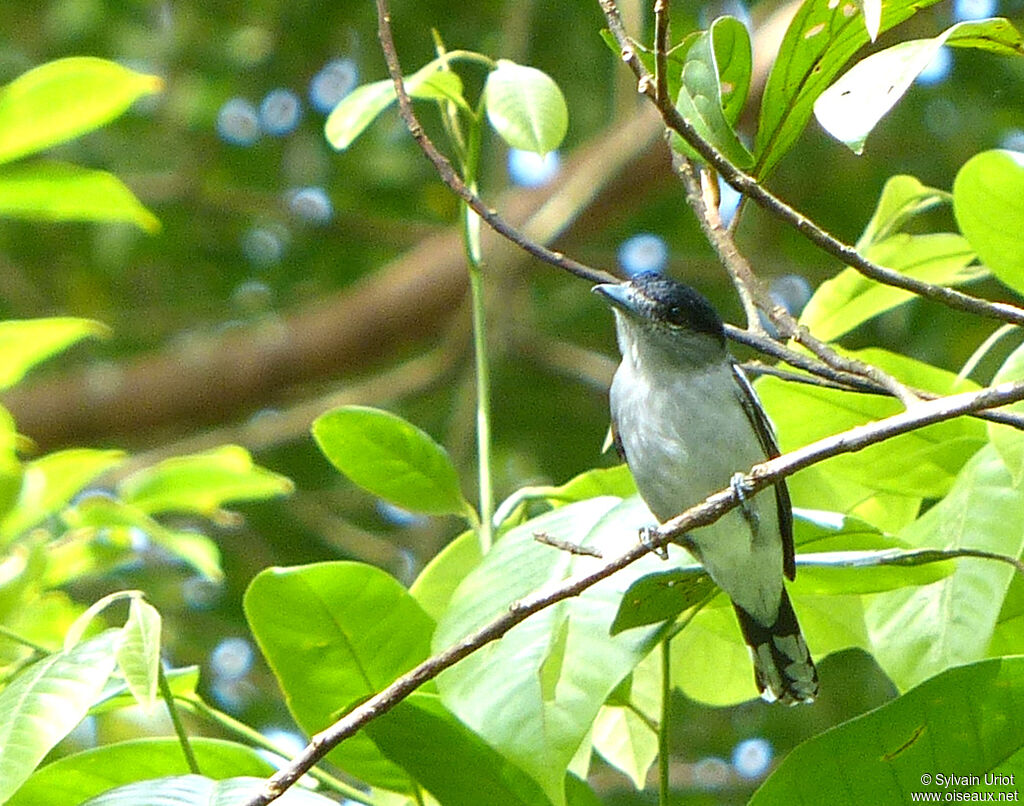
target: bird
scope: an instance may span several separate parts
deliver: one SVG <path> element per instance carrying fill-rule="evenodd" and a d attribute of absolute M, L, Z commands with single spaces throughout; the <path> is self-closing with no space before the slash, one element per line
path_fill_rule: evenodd
<path fill-rule="evenodd" d="M 753 495 L 744 494 L 740 480 L 749 467 L 780 454 L 772 425 L 749 380 L 727 349 L 723 322 L 711 303 L 695 289 L 659 273 L 645 272 L 621 282 L 602 283 L 592 287 L 613 309 L 621 359 L 609 391 L 613 443 L 634 477 L 639 494 L 661 524 L 720 490 L 738 485 L 742 504 L 712 524 L 690 531 L 681 542 L 731 601 L 753 662 L 755 683 L 763 699 L 790 705 L 813 702 L 818 692 L 818 676 L 782 578 L 795 578 L 792 505 L 784 479 Z"/>

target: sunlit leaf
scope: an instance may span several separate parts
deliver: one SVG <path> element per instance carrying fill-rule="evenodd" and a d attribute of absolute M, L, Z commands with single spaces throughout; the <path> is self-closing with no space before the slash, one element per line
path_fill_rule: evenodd
<path fill-rule="evenodd" d="M 496 131 L 509 146 L 543 155 L 557 148 L 564 138 L 568 127 L 568 111 L 564 97 L 557 84 L 545 73 L 535 68 L 517 64 L 507 60 L 499 60 L 496 67 L 487 77 L 483 94 L 488 119 Z"/>
<path fill-rule="evenodd" d="M 147 737 L 104 745 L 58 759 L 37 770 L 8 802 L 6 806 L 66 806 L 97 795 L 124 784 L 188 772 L 187 764 L 178 739 Z M 193 736 L 189 741 L 199 765 L 206 775 L 218 779 L 240 776 L 268 777 L 274 770 L 272 766 L 251 747 L 224 740 Z"/>
<path fill-rule="evenodd" d="M 129 222 L 151 233 L 160 230 L 160 222 L 138 199 L 122 181 L 110 173 L 61 162 L 39 160 L 20 164 L 0 167 L 0 217 L 50 221 L 78 221 Z"/>
<path fill-rule="evenodd" d="M 709 31 L 703 32 L 697 37 L 687 53 L 681 76 L 682 85 L 677 100 L 677 109 L 701 136 L 737 166 L 747 168 L 753 164 L 753 157 L 739 139 L 732 126 L 741 110 L 749 82 L 751 60 L 749 36 L 745 26 L 735 18 L 723 17 L 716 20 Z M 673 147 L 695 158 L 700 158 L 677 134 L 672 136 Z M 726 104 L 734 120 L 729 120 L 723 108 Z"/>
<path fill-rule="evenodd" d="M 804 0 L 791 21 L 774 62 L 764 90 L 754 152 L 757 161 L 752 173 L 762 178 L 768 175 L 801 134 L 812 113 L 814 102 L 854 54 L 871 39 L 854 0 Z M 893 0 L 883 3 L 879 33 L 886 31 L 939 0 Z"/>
<path fill-rule="evenodd" d="M 264 790 L 266 783 L 265 779 L 253 777 L 235 777 L 217 781 L 198 775 L 184 775 L 173 777 L 166 777 L 129 784 L 108 791 L 84 802 L 81 806 L 237 806 L 252 799 Z M 337 806 L 337 801 L 301 787 L 291 787 L 274 801 L 282 806 Z"/>
<path fill-rule="evenodd" d="M 330 114 L 325 124 L 325 134 L 329 143 L 337 150 L 345 150 L 383 112 L 397 99 L 393 83 L 390 78 L 361 86 L 346 95 Z M 438 59 L 429 63 L 418 71 L 404 78 L 405 89 L 412 98 L 430 100 L 443 99 L 461 101 L 462 85 L 458 75 L 449 70 L 441 70 L 443 62 Z"/>
<path fill-rule="evenodd" d="M 934 794 L 939 802 L 944 794 L 955 793 L 970 801 L 972 792 L 990 790 L 994 787 L 945 787 L 938 779 L 939 775 L 981 778 L 987 772 L 1004 772 L 1007 761 L 1024 751 L 1024 658 L 988 660 L 944 672 L 879 708 L 814 737 L 792 750 L 749 802 L 753 806 L 788 806 L 795 803 L 828 803 L 837 806 L 855 806 L 865 803 L 910 803 L 914 793 Z"/>
<path fill-rule="evenodd" d="M 135 72 L 114 62 L 92 57 L 71 57 L 50 62 L 28 71 L 0 89 L 0 163 L 67 141 L 103 125 L 120 115 L 138 98 L 159 91 L 164 84 L 160 78 Z"/>
<path fill-rule="evenodd" d="M 916 78 L 929 64 L 943 45 L 977 48 L 992 52 L 1013 55 L 1024 55 L 1024 40 L 1012 25 L 1004 19 L 959 22 L 935 38 L 906 41 L 869 56 L 859 62 L 819 96 L 814 105 L 815 115 L 823 128 L 857 154 L 861 154 L 867 137 L 881 119 L 902 97 Z"/>
<path fill-rule="evenodd" d="M 958 172 L 953 189 L 953 206 L 958 225 L 981 259 L 1001 281 L 1020 293 L 1024 293 L 1024 251 L 1021 247 L 1020 233 L 1024 230 L 1024 154 L 1015 151 L 991 150 L 976 155 L 967 161 Z"/>
<path fill-rule="evenodd" d="M 1005 563 L 981 559 L 961 559 L 951 576 L 928 587 L 882 594 L 871 602 L 867 613 L 875 657 L 899 688 L 906 689 L 949 667 L 984 657 L 1014 569 Z M 948 495 L 898 535 L 907 545 L 981 549 L 1017 558 L 1024 549 L 1024 520 L 1007 514 L 1024 512 L 1024 490 L 1013 486 L 1012 479 L 995 450 L 991 446 L 981 449 L 961 471 Z"/>
<path fill-rule="evenodd" d="M 826 341 L 834 341 L 869 320 L 919 297 L 914 293 L 872 280 L 853 268 L 848 268 L 821 284 L 802 312 L 800 320 L 817 338 Z M 909 277 L 936 285 L 952 287 L 979 279 L 989 274 L 987 267 L 974 264 L 976 256 L 970 244 L 960 235 L 949 233 L 933 233 L 917 235 L 898 233 L 875 243 L 863 252 L 866 258 Z"/>
<path fill-rule="evenodd" d="M 994 423 L 987 424 L 989 438 L 1011 474 L 1014 486 L 1019 486 L 1024 478 L 1024 433 L 1010 426 Z M 1024 345 L 1017 348 L 1007 357 L 991 381 L 993 385 L 1008 382 L 1024 382 Z M 1002 410 L 1024 415 L 1024 403 L 1019 402 L 1003 408 Z"/>
<path fill-rule="evenodd" d="M 0 803 L 4 801 L 16 791 L 50 750 L 78 724 L 102 689 L 114 667 L 114 649 L 120 631 L 109 631 L 91 640 L 79 644 L 69 651 L 52 654 L 23 669 L 0 693 Z"/>
<path fill-rule="evenodd" d="M 934 208 L 942 203 L 953 201 L 951 193 L 924 185 L 917 178 L 907 175 L 895 175 L 887 178 L 874 212 L 856 245 L 858 251 L 865 250 L 899 232 L 905 223 L 918 214 Z"/>
<path fill-rule="evenodd" d="M 135 597 L 131 600 L 128 619 L 122 630 L 122 638 L 116 654 L 118 665 L 131 692 L 145 709 L 151 709 L 156 699 L 158 677 L 160 661 L 161 631 L 161 618 L 157 609 L 140 597 Z"/>
<path fill-rule="evenodd" d="M 427 434 L 401 417 L 382 410 L 359 406 L 344 406 L 321 416 L 313 423 L 312 433 L 320 449 L 335 467 L 357 484 L 373 494 L 405 509 L 428 514 L 465 514 L 470 507 L 461 494 L 457 472 L 446 451 Z"/>
<path fill-rule="evenodd" d="M 0 355 L 4 356 L 0 364 L 0 389 L 6 389 L 19 382 L 32 367 L 88 337 L 107 337 L 110 332 L 106 326 L 93 320 L 64 317 L 21 320 L 9 320 L 0 322 Z"/>

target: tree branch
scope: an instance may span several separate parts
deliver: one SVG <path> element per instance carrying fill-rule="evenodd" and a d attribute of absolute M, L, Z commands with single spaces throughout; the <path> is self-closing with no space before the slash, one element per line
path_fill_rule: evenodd
<path fill-rule="evenodd" d="M 427 659 L 312 738 L 305 750 L 268 780 L 262 791 L 246 802 L 245 806 L 266 806 L 299 780 L 303 774 L 335 747 L 371 721 L 394 707 L 419 687 L 483 646 L 500 638 L 528 617 L 556 603 L 575 596 L 656 549 L 663 547 L 693 529 L 710 524 L 739 504 L 737 485 L 731 485 L 648 533 L 648 540 L 637 544 L 592 572 L 571 578 L 556 587 L 538 591 L 511 604 L 506 613 L 445 650 Z M 916 404 L 911 410 L 823 439 L 787 454 L 754 466 L 744 477 L 742 485 L 746 494 L 752 494 L 808 466 L 843 453 L 858 451 L 868 446 L 937 422 L 980 410 L 1009 404 L 1024 399 L 1024 384 L 1006 384 Z"/>
<path fill-rule="evenodd" d="M 638 91 L 648 96 L 658 108 L 666 125 L 686 141 L 735 189 L 748 197 L 771 214 L 794 228 L 822 250 L 875 281 L 902 289 L 957 310 L 1020 325 L 1024 324 L 1024 309 L 1005 303 L 990 302 L 953 289 L 927 283 L 874 263 L 771 193 L 753 177 L 740 170 L 700 136 L 678 111 L 669 99 L 659 99 L 653 85 L 653 78 L 636 53 L 624 28 L 615 0 L 598 0 L 610 29 L 620 48 L 623 61 L 631 68 L 638 80 Z"/>

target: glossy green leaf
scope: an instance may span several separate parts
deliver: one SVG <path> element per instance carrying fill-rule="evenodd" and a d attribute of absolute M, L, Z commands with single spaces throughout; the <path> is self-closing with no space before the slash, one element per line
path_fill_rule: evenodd
<path fill-rule="evenodd" d="M 380 569 L 358 563 L 332 562 L 289 568 L 271 568 L 256 576 L 245 593 L 244 607 L 251 629 L 279 683 L 296 722 L 310 735 L 326 727 L 350 708 L 380 690 L 428 656 L 433 621 L 399 583 Z M 349 773 L 373 785 L 408 792 L 409 780 L 399 766 L 386 759 L 366 734 L 357 734 L 332 751 L 326 758 Z M 301 629 L 296 629 L 296 619 L 301 616 Z"/>
<path fill-rule="evenodd" d="M 754 151 L 756 161 L 753 174 L 765 178 L 789 150 L 803 131 L 812 113 L 813 104 L 852 56 L 870 39 L 865 23 L 853 1 L 819 0 L 804 0 L 791 21 L 770 72 L 763 95 Z M 939 0 L 894 0 L 883 4 L 879 32 L 886 31 Z"/>
<path fill-rule="evenodd" d="M 949 667 L 984 657 L 1005 595 L 1014 571 L 1010 565 L 990 560 L 961 559 L 950 577 L 924 588 L 882 594 L 871 602 L 867 614 L 875 656 L 891 679 L 904 690 Z M 961 471 L 948 495 L 898 535 L 908 545 L 926 547 L 975 548 L 1018 558 L 1024 548 L 1024 521 L 1009 514 L 1024 512 L 1024 490 L 1015 487 L 997 452 L 991 446 L 983 448 Z"/>
<path fill-rule="evenodd" d="M 0 523 L 0 541 L 13 538 L 47 518 L 58 513 L 70 500 L 92 480 L 124 461 L 125 455 L 122 451 L 83 449 L 60 450 L 25 464 L 23 482 L 16 505 Z"/>
<path fill-rule="evenodd" d="M 114 650 L 120 631 L 112 630 L 84 643 L 79 644 L 69 651 L 54 653 L 21 670 L 0 694 L 0 803 L 6 801 L 22 784 L 51 749 L 78 724 L 102 689 L 115 666 Z"/>
<path fill-rule="evenodd" d="M 984 424 L 975 418 L 962 417 L 914 431 L 854 453 L 837 456 L 820 464 L 821 470 L 833 477 L 850 480 L 866 489 L 892 495 L 922 498 L 940 498 L 948 492 L 961 468 L 987 440 Z M 768 377 L 758 382 L 757 390 L 775 423 L 784 452 L 859 425 L 889 416 L 901 410 L 899 403 L 889 398 L 782 382 Z M 975 386 L 957 382 L 954 374 L 880 349 L 850 353 L 851 357 L 882 367 L 907 384 L 939 393 L 967 390 Z"/>
<path fill-rule="evenodd" d="M 335 467 L 368 492 L 411 511 L 437 515 L 467 513 L 469 505 L 462 496 L 457 473 L 446 451 L 426 433 L 398 416 L 382 410 L 359 406 L 344 406 L 320 416 L 313 424 L 312 433 L 320 449 Z"/>
<path fill-rule="evenodd" d="M 1019 486 L 1024 478 L 1024 433 L 1012 427 L 995 423 L 987 423 L 988 437 L 1012 476 L 1013 486 Z M 1024 344 L 1015 349 L 1005 360 L 992 380 L 993 385 L 1008 382 L 1017 382 L 1024 381 Z M 1006 407 L 1002 410 L 1013 412 L 1019 415 L 1024 413 L 1024 403 L 1019 402 Z"/>
<path fill-rule="evenodd" d="M 180 512 L 214 516 L 226 505 L 242 501 L 260 500 L 290 494 L 295 486 L 288 478 L 255 464 L 247 449 L 234 445 L 226 445 L 201 453 L 171 458 L 132 474 L 118 485 L 118 492 L 125 502 L 149 514 Z"/>
<path fill-rule="evenodd" d="M 553 804 L 565 803 L 565 772 L 607 696 L 646 654 L 660 631 L 641 627 L 611 638 L 609 631 L 622 595 L 635 578 L 665 567 L 660 559 L 649 555 L 578 596 L 532 616 L 496 642 L 487 645 L 441 675 L 437 682 L 444 704 L 505 757 L 536 780 Z M 536 543 L 535 533 L 598 549 L 608 558 L 624 549 L 624 541 L 636 540 L 637 526 L 653 520 L 638 497 L 622 502 L 611 496 L 580 502 L 551 511 L 505 533 L 476 569 L 464 579 L 439 624 L 433 643 L 435 650 L 444 649 L 506 611 L 509 605 L 526 594 L 591 570 L 604 561 L 594 557 L 577 555 Z"/>
<path fill-rule="evenodd" d="M 978 48 L 992 52 L 1024 56 L 1024 39 L 1005 18 L 961 22 L 949 28 L 937 37 L 903 42 L 869 56 L 859 62 L 819 96 L 814 105 L 815 115 L 823 128 L 857 154 L 861 154 L 868 135 L 885 115 L 903 96 L 917 77 L 929 64 L 943 45 Z"/>
<path fill-rule="evenodd" d="M 404 768 L 444 806 L 550 806 L 550 802 L 544 795 L 537 783 L 517 768 L 450 713 L 435 694 L 419 691 L 414 693 L 397 708 L 368 724 L 366 731 L 386 756 Z"/>
<path fill-rule="evenodd" d="M 102 746 L 60 758 L 37 770 L 8 802 L 7 806 L 66 806 L 97 795 L 124 784 L 189 772 L 179 741 L 171 738 L 141 738 Z M 207 776 L 218 779 L 240 776 L 268 777 L 274 771 L 272 766 L 252 748 L 232 742 L 204 737 L 191 737 L 190 743 L 200 767 Z"/>
<path fill-rule="evenodd" d="M 144 781 L 125 785 L 109 791 L 83 802 L 81 806 L 237 806 L 250 800 L 263 791 L 267 781 L 254 777 L 235 777 L 218 781 L 197 775 L 184 775 Z M 281 806 L 337 806 L 337 801 L 298 786 L 287 790 L 274 801 Z"/>
<path fill-rule="evenodd" d="M 788 806 L 795 803 L 828 803 L 834 806 L 910 803 L 912 793 L 934 794 L 940 803 L 950 793 L 971 798 L 967 787 L 945 788 L 937 775 L 978 776 L 996 770 L 1024 749 L 1024 658 L 1001 658 L 948 670 L 875 710 L 810 739 L 794 749 L 754 795 L 749 806 Z"/>
<path fill-rule="evenodd" d="M 648 772 L 657 757 L 658 739 L 654 726 L 661 712 L 661 652 L 653 651 L 636 666 L 631 674 L 616 691 L 622 697 L 610 700 L 600 710 L 593 726 L 592 736 L 594 748 L 607 763 L 623 772 L 633 783 L 637 790 L 645 789 Z M 646 720 L 638 715 L 643 714 Z"/>
<path fill-rule="evenodd" d="M 478 536 L 474 531 L 466 531 L 454 539 L 425 566 L 409 589 L 410 593 L 433 620 L 439 619 L 447 607 L 454 592 L 463 579 L 475 568 L 479 565 L 483 557 Z"/>
<path fill-rule="evenodd" d="M 487 77 L 483 94 L 488 119 L 498 134 L 510 147 L 537 153 L 542 155 L 557 148 L 562 143 L 568 128 L 568 110 L 562 93 L 555 81 L 542 71 L 502 59 L 497 62 L 497 66 Z"/>
<path fill-rule="evenodd" d="M 897 233 L 914 216 L 931 209 L 943 203 L 953 201 L 951 193 L 924 185 L 917 178 L 907 175 L 894 175 L 886 181 L 873 214 L 856 245 L 857 251 L 863 251 Z"/>
<path fill-rule="evenodd" d="M 329 143 L 337 150 L 345 150 L 383 112 L 396 100 L 393 82 L 388 78 L 359 87 L 344 97 L 328 117 L 325 124 L 325 134 Z M 438 59 L 429 63 L 415 73 L 403 78 L 405 89 L 412 98 L 428 100 L 442 99 L 460 101 L 462 97 L 462 84 L 457 74 L 448 70 L 441 70 L 442 62 Z"/>
<path fill-rule="evenodd" d="M 143 708 L 150 709 L 156 701 L 161 642 L 161 618 L 158 610 L 139 596 L 131 600 L 128 618 L 122 631 L 122 639 L 116 653 L 118 665 L 130 690 Z"/>
<path fill-rule="evenodd" d="M 834 341 L 869 320 L 919 297 L 911 292 L 874 281 L 852 268 L 848 268 L 821 284 L 801 314 L 800 322 L 822 341 Z M 985 277 L 989 273 L 986 267 L 972 264 L 976 256 L 967 240 L 959 235 L 948 233 L 913 235 L 898 233 L 872 245 L 862 253 L 868 259 L 913 278 L 936 285 L 952 287 Z"/>
<path fill-rule="evenodd" d="M 696 130 L 699 134 L 738 167 L 747 168 L 753 165 L 753 157 L 736 135 L 732 125 L 741 111 L 750 79 L 751 55 L 749 37 L 745 26 L 733 17 L 723 17 L 715 20 L 708 32 L 703 32 L 697 37 L 687 53 L 681 76 L 682 85 L 677 100 L 677 110 Z M 673 147 L 694 158 L 700 158 L 677 134 L 672 136 Z M 729 120 L 723 107 L 727 107 L 734 120 Z"/>
<path fill-rule="evenodd" d="M 160 91 L 163 85 L 160 78 L 135 72 L 114 62 L 92 57 L 71 57 L 50 62 L 28 71 L 0 89 L 0 163 L 67 141 L 103 125 L 120 115 L 138 98 Z"/>
<path fill-rule="evenodd" d="M 996 277 L 1019 293 L 1024 293 L 1024 255 L 1019 236 L 1024 229 L 1024 153 L 1004 150 L 991 150 L 975 155 L 964 164 L 958 173 L 953 185 L 953 206 L 958 225 L 983 262 L 988 266 Z"/>
<path fill-rule="evenodd" d="M 87 538 L 103 537 L 108 545 L 120 543 L 130 548 L 134 534 L 141 533 L 174 556 L 189 564 L 201 574 L 211 580 L 218 581 L 223 578 L 219 549 L 212 539 L 198 532 L 173 529 L 165 526 L 152 518 L 141 509 L 103 495 L 86 496 L 74 507 L 64 512 L 62 516 L 70 528 L 89 531 L 88 535 L 79 533 L 79 543 L 84 545 Z M 83 574 L 90 569 L 79 566 Z"/>
<path fill-rule="evenodd" d="M 138 199 L 124 183 L 111 173 L 56 161 L 33 161 L 26 163 L 0 167 L 0 217 L 48 221 L 91 221 L 132 223 L 151 234 L 160 230 L 160 222 Z"/>
<path fill-rule="evenodd" d="M 0 321 L 0 353 L 4 358 L 0 365 L 0 389 L 6 389 L 19 382 L 31 368 L 87 337 L 107 337 L 110 330 L 104 325 L 93 320 L 64 317 Z"/>

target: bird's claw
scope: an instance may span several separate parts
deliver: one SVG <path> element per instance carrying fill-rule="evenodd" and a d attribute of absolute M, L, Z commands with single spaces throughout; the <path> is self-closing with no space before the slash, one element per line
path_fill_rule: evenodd
<path fill-rule="evenodd" d="M 639 539 L 641 544 L 649 549 L 657 556 L 663 560 L 668 560 L 668 550 L 666 545 L 662 544 L 656 543 L 654 537 L 658 527 L 646 526 L 639 529 Z"/>
<path fill-rule="evenodd" d="M 754 536 L 757 535 L 759 527 L 759 516 L 752 504 L 751 500 L 748 496 L 750 490 L 743 473 L 737 472 L 732 477 L 730 481 L 730 485 L 736 494 L 739 501 L 739 506 L 744 518 L 748 523 Z"/>

